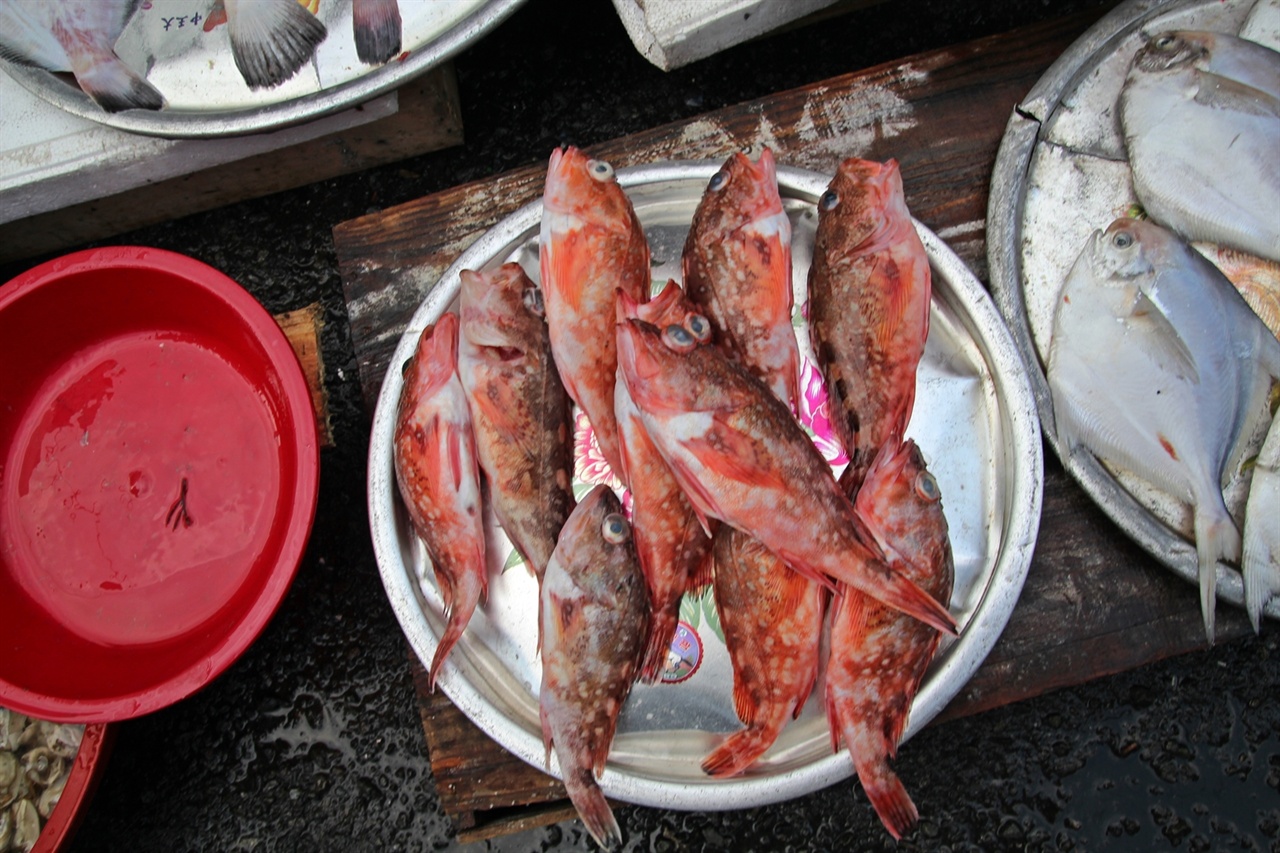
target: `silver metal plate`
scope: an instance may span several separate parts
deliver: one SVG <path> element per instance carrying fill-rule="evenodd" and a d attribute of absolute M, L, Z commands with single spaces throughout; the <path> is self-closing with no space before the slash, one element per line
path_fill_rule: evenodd
<path fill-rule="evenodd" d="M 1136 205 L 1116 104 L 1131 60 L 1149 35 L 1172 29 L 1195 29 L 1238 34 L 1280 50 L 1280 0 L 1130 0 L 1103 17 L 1055 62 L 1012 114 L 995 164 L 988 211 L 988 256 L 993 294 L 1030 372 L 1044 433 L 1070 474 L 1125 533 L 1175 573 L 1194 584 L 1199 576 L 1190 506 L 1124 470 L 1105 466 L 1085 450 L 1066 455 L 1058 440 L 1045 371 L 1055 302 L 1067 273 L 1089 235 Z M 1242 606 L 1243 590 L 1239 571 L 1219 563 L 1217 585 L 1218 598 Z M 1223 490 L 1229 508 L 1239 526 L 1242 522 L 1249 478 L 1236 474 Z M 1263 439 L 1269 418 L 1260 410 L 1246 430 L 1253 455 Z M 1265 612 L 1280 619 L 1280 600 L 1271 600 Z"/>
<path fill-rule="evenodd" d="M 1043 463 L 1033 398 L 1018 354 L 986 292 L 958 257 L 930 231 L 917 225 L 932 264 L 934 276 L 930 334 L 919 373 L 915 413 L 908 431 L 922 449 L 941 488 L 955 556 L 956 582 L 950 608 L 963 630 L 957 640 L 944 642 L 917 695 L 907 732 L 908 737 L 934 717 L 970 678 L 1001 633 L 1020 593 L 1029 566 L 1040 517 Z M 714 780 L 702 773 L 698 764 L 723 734 L 740 728 L 731 700 L 732 672 L 710 593 L 698 600 L 686 597 L 681 617 L 701 655 L 680 669 L 681 682 L 636 686 L 626 704 L 601 785 L 608 797 L 657 807 L 700 810 L 741 808 L 794 798 L 847 777 L 853 770 L 848 753 L 833 754 L 819 685 L 798 719 L 789 724 L 761 762 L 738 779 Z M 375 553 L 389 600 L 412 647 L 423 661 L 431 661 L 443 626 L 441 600 L 397 492 L 392 459 L 395 408 L 403 386 L 399 366 L 410 356 L 421 330 L 456 305 L 460 271 L 518 260 L 536 280 L 541 201 L 532 202 L 501 221 L 462 254 L 415 313 L 391 361 L 376 409 L 370 445 L 368 499 Z M 445 663 L 438 683 L 455 704 L 498 743 L 532 765 L 546 769 L 537 705 L 541 668 L 536 652 L 537 583 L 522 566 L 502 573 L 509 546 L 491 556 L 490 595 Z M 651 244 L 655 281 L 678 276 L 681 249 L 694 210 L 719 162 L 659 164 L 617 171 Z M 779 166 L 779 186 L 792 221 L 796 312 L 800 318 L 817 219 L 815 204 L 831 179 L 826 175 Z M 808 378 L 814 377 L 804 322 L 797 329 Z M 559 772 L 553 755 L 549 772 Z"/>
<path fill-rule="evenodd" d="M 316 14 L 329 31 L 312 60 L 278 87 L 253 91 L 246 85 L 233 60 L 225 24 L 205 33 L 203 25 L 212 0 L 152 0 L 137 11 L 117 42 L 115 51 L 127 65 L 147 78 L 165 97 L 168 105 L 159 111 L 136 110 L 108 113 L 86 96 L 68 76 L 0 61 L 0 66 L 22 85 L 46 101 L 77 116 L 126 131 L 173 138 L 212 137 L 258 133 L 318 118 L 365 102 L 395 88 L 453 56 L 505 19 L 525 0 L 398 0 L 402 19 L 402 54 L 382 66 L 368 66 L 358 61 L 352 36 L 352 0 L 320 0 Z"/>

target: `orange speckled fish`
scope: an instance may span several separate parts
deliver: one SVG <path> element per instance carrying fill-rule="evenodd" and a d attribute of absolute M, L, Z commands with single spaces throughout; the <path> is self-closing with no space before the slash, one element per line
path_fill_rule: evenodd
<path fill-rule="evenodd" d="M 843 162 L 818 204 L 818 225 L 808 283 L 811 342 L 829 390 L 831 422 L 857 473 L 862 475 L 888 437 L 903 435 L 914 404 L 917 369 L 928 333 L 931 285 L 929 258 L 916 232 L 906 206 L 898 163 L 892 159 L 884 163 L 849 158 Z"/>
<path fill-rule="evenodd" d="M 565 788 L 589 832 L 602 847 L 611 848 L 620 840 L 620 829 L 596 780 L 603 772 L 620 713 L 638 669 L 648 609 L 645 582 L 636 557 L 630 527 L 612 490 L 599 484 L 578 505 L 565 526 L 543 582 L 541 593 L 542 677 L 540 692 L 540 717 L 548 764 L 551 750 L 555 750 Z"/>
<path fill-rule="evenodd" d="M 426 546 L 444 604 L 448 624 L 436 650 L 428 674 L 432 690 L 440 668 L 487 591 L 487 584 L 480 476 L 466 395 L 457 373 L 458 317 L 446 312 L 435 325 L 423 330 L 415 354 L 405 365 L 404 386 L 398 403 L 393 455 L 397 483 L 414 528 Z"/>
<path fill-rule="evenodd" d="M 916 692 L 939 643 L 940 634 L 852 589 L 843 588 L 832 611 L 831 653 L 826 672 L 826 702 L 834 749 L 843 741 L 849 749 L 863 789 L 888 831 L 898 839 L 918 820 L 917 809 L 887 760 L 896 754 Z M 858 492 L 856 507 L 859 517 L 893 567 L 943 603 L 949 602 L 954 578 L 953 559 L 938 487 L 913 440 L 900 444 L 894 438 L 877 454 Z"/>
<path fill-rule="evenodd" d="M 600 450 L 615 474 L 622 476 L 613 398 L 617 364 L 614 327 L 616 292 L 621 290 L 640 303 L 648 298 L 651 277 L 648 245 L 630 201 L 615 178 L 613 169 L 607 162 L 593 159 L 572 146 L 552 152 L 544 191 L 540 238 L 541 281 L 552 348 L 565 388 L 590 421 Z"/>

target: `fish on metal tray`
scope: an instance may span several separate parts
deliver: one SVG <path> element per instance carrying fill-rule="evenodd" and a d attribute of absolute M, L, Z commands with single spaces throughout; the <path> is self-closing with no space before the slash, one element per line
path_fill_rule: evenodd
<path fill-rule="evenodd" d="M 575 147 L 558 148 L 551 154 L 544 192 L 540 236 L 541 281 L 553 354 L 567 392 L 588 417 L 601 452 L 614 473 L 620 476 L 621 467 L 614 402 L 617 356 L 614 330 L 616 293 L 620 290 L 639 303 L 648 299 L 650 284 L 650 254 L 643 230 L 630 202 L 607 162 L 593 159 Z"/>
<path fill-rule="evenodd" d="M 705 757 L 700 766 L 708 775 L 728 778 L 749 769 L 775 742 L 788 721 L 799 716 L 817 680 L 827 591 L 825 585 L 788 567 L 782 560 L 750 535 L 723 524 L 715 531 L 713 592 L 733 670 L 733 697 L 735 712 L 746 728 L 733 732 Z"/>
<path fill-rule="evenodd" d="M 226 21 L 233 60 L 250 89 L 272 88 L 289 79 L 312 58 L 318 46 L 328 35 L 326 26 L 299 0 L 216 0 L 204 26 L 205 31 L 210 31 L 222 21 Z"/>
<path fill-rule="evenodd" d="M 84 92 L 106 111 L 115 112 L 127 109 L 159 109 L 166 103 L 160 92 L 116 56 L 113 49 L 118 38 L 141 4 L 141 0 L 3 0 L 0 4 L 0 59 L 57 72 L 71 72 Z"/>
<path fill-rule="evenodd" d="M 1190 31 L 1169 31 L 1152 36 L 1135 55 L 1120 96 L 1120 116 L 1137 197 L 1151 218 L 1189 239 L 1221 243 L 1271 260 L 1280 260 L 1280 104 L 1280 53 L 1257 43 L 1226 34 Z"/>
<path fill-rule="evenodd" d="M 492 271 L 463 270 L 460 274 L 460 332 L 458 372 L 470 406 L 479 463 L 488 485 L 489 498 L 496 517 L 533 574 L 541 580 L 561 529 L 574 508 L 571 404 L 552 359 L 541 292 L 518 263 L 507 263 Z"/>
<path fill-rule="evenodd" d="M 853 475 L 860 479 L 884 443 L 904 433 L 914 405 L 917 369 L 927 340 L 932 286 L 929 260 L 906 205 L 900 170 L 895 160 L 879 163 L 852 157 L 843 161 L 817 205 L 818 220 L 813 259 L 808 278 L 811 343 L 828 388 L 832 424 L 848 455 Z"/>
<path fill-rule="evenodd" d="M 1242 449 L 1237 447 L 1245 422 L 1262 408 L 1272 377 L 1280 377 L 1280 344 L 1215 266 L 1169 231 L 1150 221 L 1119 219 L 1090 237 L 1066 278 L 1055 310 L 1047 371 L 1059 441 L 1067 453 L 1082 447 L 1107 462 L 1127 469 L 1193 507 L 1202 612 L 1208 640 L 1213 641 L 1217 560 L 1239 560 L 1241 537 L 1223 501 L 1222 485 Z"/>
<path fill-rule="evenodd" d="M 393 452 L 396 481 L 413 527 L 427 550 L 444 605 L 448 625 L 441 637 L 429 669 L 429 685 L 433 688 L 446 656 L 458 640 L 487 589 L 481 481 L 467 397 L 457 373 L 458 315 L 447 313 L 421 333 L 414 355 L 405 364 L 403 389 L 398 402 Z"/>
<path fill-rule="evenodd" d="M 353 0 L 353 35 L 358 57 L 361 62 L 370 65 L 379 65 L 387 63 L 401 51 L 402 33 L 402 22 L 398 0 Z"/>
<path fill-rule="evenodd" d="M 897 753 L 914 697 L 938 646 L 940 634 L 845 586 L 831 611 L 831 651 L 826 670 L 826 704 L 834 749 L 842 742 L 849 749 L 860 783 L 887 830 L 897 839 L 910 830 L 918 818 L 917 808 L 887 761 Z M 939 488 L 913 440 L 886 442 L 858 487 L 856 505 L 859 517 L 891 565 L 943 603 L 949 601 L 954 581 L 954 562 Z"/>
<path fill-rule="evenodd" d="M 648 609 L 645 582 L 636 557 L 630 526 L 613 491 L 601 483 L 583 498 L 565 525 L 541 586 L 542 680 L 540 690 L 540 716 L 547 764 L 554 747 L 565 788 L 590 834 L 604 849 L 612 848 L 621 840 L 619 827 L 597 781 L 604 769 L 620 713 L 638 671 Z"/>
<path fill-rule="evenodd" d="M 754 163 L 743 152 L 736 152 L 709 181 L 695 211 L 682 254 L 683 284 L 691 299 L 705 310 L 716 331 L 716 342 L 742 359 L 794 412 L 799 404 L 800 358 L 792 320 L 793 295 L 792 286 L 791 225 L 780 198 L 773 153 L 766 147 Z"/>
<path fill-rule="evenodd" d="M 615 412 L 618 420 L 623 479 L 630 484 L 632 526 L 638 557 L 648 585 L 651 608 L 648 637 L 641 672 L 643 681 L 654 682 L 661 676 L 678 623 L 681 600 L 686 592 L 697 592 L 710 581 L 712 541 L 702 527 L 687 497 L 649 436 L 624 381 L 615 385 Z M 711 339 L 711 324 L 674 281 L 668 281 L 666 287 L 648 302 L 635 306 L 641 318 L 656 325 L 678 324 L 703 341 Z"/>
<path fill-rule="evenodd" d="M 714 345 L 702 344 L 682 326 L 673 324 L 661 329 L 636 318 L 635 303 L 622 296 L 624 304 L 618 329 L 619 374 L 640 412 L 645 427 L 706 527 L 713 517 L 752 535 L 794 569 L 826 583 L 842 581 L 945 632 L 954 633 L 956 625 L 947 608 L 890 568 L 858 537 L 853 507 L 836 482 L 830 468 L 788 409 L 758 378 Z"/>
<path fill-rule="evenodd" d="M 1244 517 L 1241 565 L 1246 609 L 1255 631 L 1260 631 L 1261 616 L 1266 605 L 1271 598 L 1280 594 L 1280 419 L 1273 418 L 1269 431 L 1255 462 Z"/>

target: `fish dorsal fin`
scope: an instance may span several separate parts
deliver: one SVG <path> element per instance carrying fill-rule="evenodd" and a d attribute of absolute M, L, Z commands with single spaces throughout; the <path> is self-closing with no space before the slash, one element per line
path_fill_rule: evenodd
<path fill-rule="evenodd" d="M 1213 109 L 1226 110 L 1252 115 L 1280 118 L 1280 98 L 1273 94 L 1233 79 L 1208 72 L 1202 71 L 1198 76 L 1199 84 L 1194 99 L 1198 103 Z"/>
<path fill-rule="evenodd" d="M 1174 374 L 1184 380 L 1199 384 L 1200 378 L 1193 354 L 1177 330 L 1157 304 L 1144 291 L 1138 290 L 1128 315 L 1124 319 L 1125 325 L 1130 329 L 1144 335 L 1149 346 L 1149 351 L 1161 368 Z"/>

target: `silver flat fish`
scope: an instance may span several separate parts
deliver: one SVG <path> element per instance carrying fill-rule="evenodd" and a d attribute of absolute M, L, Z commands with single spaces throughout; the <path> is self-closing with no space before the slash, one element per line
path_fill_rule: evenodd
<path fill-rule="evenodd" d="M 1121 219 L 1091 236 L 1068 275 L 1056 308 L 1047 370 L 1059 438 L 1068 452 L 1082 445 L 1106 462 L 1124 467 L 1193 506 L 1203 619 L 1209 640 L 1213 641 L 1217 560 L 1240 557 L 1240 535 L 1223 502 L 1222 481 L 1232 466 L 1245 420 L 1260 409 L 1273 376 L 1280 376 L 1280 344 L 1220 271 L 1171 232 L 1151 222 Z"/>
<path fill-rule="evenodd" d="M 1274 419 L 1257 458 L 1245 510 L 1241 566 L 1246 609 L 1255 631 L 1260 631 L 1261 614 L 1268 601 L 1280 593 L 1280 520 L 1280 419 Z"/>
<path fill-rule="evenodd" d="M 1145 210 L 1156 221 L 1189 239 L 1221 243 L 1271 260 L 1280 260 L 1280 53 L 1251 41 L 1224 34 L 1177 30 L 1153 36 L 1136 54 L 1120 97 L 1120 114 L 1136 193 Z"/>

